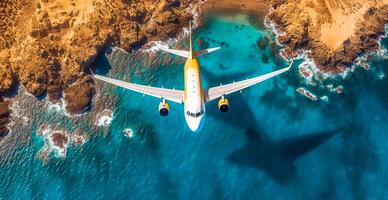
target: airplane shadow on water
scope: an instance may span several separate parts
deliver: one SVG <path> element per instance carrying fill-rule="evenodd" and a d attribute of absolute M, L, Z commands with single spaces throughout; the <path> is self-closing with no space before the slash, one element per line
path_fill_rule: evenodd
<path fill-rule="evenodd" d="M 271 140 L 266 133 L 256 128 L 251 127 L 244 131 L 247 140 L 246 144 L 228 156 L 227 160 L 232 163 L 247 167 L 257 168 L 263 171 L 277 182 L 283 184 L 289 183 L 296 175 L 296 171 L 294 161 L 300 157 L 314 150 L 327 141 L 335 135 L 343 131 L 343 128 L 341 128 L 294 137 L 276 141 Z"/>
<path fill-rule="evenodd" d="M 334 136 L 343 132 L 346 128 L 337 128 L 330 130 L 302 135 L 277 141 L 272 140 L 267 132 L 260 127 L 255 119 L 254 111 L 250 107 L 241 95 L 231 96 L 227 97 L 231 100 L 231 109 L 227 114 L 221 113 L 215 109 L 208 109 L 208 117 L 214 118 L 234 127 L 243 130 L 246 140 L 246 144 L 230 154 L 225 158 L 228 162 L 239 165 L 243 167 L 248 167 L 261 170 L 278 183 L 283 184 L 289 183 L 296 175 L 296 171 L 294 161 L 302 156 L 307 154 L 322 145 Z M 206 70 L 202 70 L 202 74 L 213 82 L 222 81 L 225 77 L 219 78 Z M 212 102 L 209 106 L 217 107 L 216 103 Z M 241 74 L 236 76 L 241 76 Z"/>

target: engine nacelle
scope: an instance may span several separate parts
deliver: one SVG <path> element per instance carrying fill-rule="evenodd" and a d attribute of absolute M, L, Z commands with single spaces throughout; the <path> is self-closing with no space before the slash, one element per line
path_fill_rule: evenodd
<path fill-rule="evenodd" d="M 168 115 L 170 111 L 170 107 L 168 103 L 164 100 L 166 99 L 162 99 L 162 103 L 161 101 L 158 107 L 159 113 L 159 114 L 164 117 Z"/>
<path fill-rule="evenodd" d="M 220 100 L 218 102 L 218 109 L 222 112 L 228 112 L 229 110 L 229 100 L 223 96 L 222 96 Z"/>

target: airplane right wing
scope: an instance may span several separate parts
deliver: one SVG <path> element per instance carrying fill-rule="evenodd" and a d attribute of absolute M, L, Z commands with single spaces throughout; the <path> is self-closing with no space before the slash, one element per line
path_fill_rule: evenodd
<path fill-rule="evenodd" d="M 228 84 L 224 85 L 222 85 L 210 88 L 206 91 L 204 91 L 205 95 L 206 102 L 209 102 L 220 97 L 224 95 L 227 95 L 236 92 L 254 85 L 264 81 L 278 75 L 283 73 L 289 70 L 292 64 L 292 61 L 291 64 L 287 67 L 270 73 L 253 78 L 241 81 Z"/>
<path fill-rule="evenodd" d="M 131 83 L 126 82 L 119 80 L 114 79 L 98 75 L 93 75 L 93 77 L 102 81 L 104 81 L 112 84 L 118 86 L 137 92 L 158 98 L 164 98 L 167 100 L 172 101 L 178 103 L 182 103 L 183 101 L 184 91 L 180 90 L 170 89 L 160 88 L 142 85 Z"/>

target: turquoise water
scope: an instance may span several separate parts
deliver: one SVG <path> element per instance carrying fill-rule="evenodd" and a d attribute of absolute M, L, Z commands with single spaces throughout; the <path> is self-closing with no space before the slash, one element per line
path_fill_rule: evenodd
<path fill-rule="evenodd" d="M 83 118 L 72 120 L 55 112 L 45 110 L 33 111 L 32 131 L 12 133 L 19 136 L 32 135 L 24 144 L 13 147 L 11 160 L 1 164 L 0 179 L 0 199 L 383 199 L 387 196 L 388 138 L 388 97 L 385 93 L 388 79 L 379 79 L 378 74 L 387 72 L 387 60 L 376 57 L 370 61 L 373 70 L 367 71 L 359 69 L 344 81 L 330 81 L 335 85 L 342 84 L 346 91 L 341 95 L 329 92 L 320 87 L 307 86 L 298 75 L 296 64 L 289 73 L 260 84 L 242 92 L 230 95 L 231 109 L 226 115 L 217 110 L 216 101 L 207 105 L 207 116 L 203 130 L 195 134 L 191 133 L 184 122 L 183 106 L 171 103 L 171 114 L 166 118 L 159 117 L 157 109 L 159 100 L 101 83 L 100 94 L 115 97 L 102 105 L 114 111 L 113 120 L 107 131 L 92 128 L 92 122 Z M 286 63 L 280 59 L 276 50 L 272 52 L 268 46 L 264 51 L 257 47 L 256 40 L 263 36 L 273 37 L 270 31 L 252 26 L 245 16 L 209 18 L 205 27 L 195 32 L 195 39 L 202 38 L 209 47 L 222 45 L 222 50 L 200 58 L 205 87 L 241 80 L 284 67 Z M 109 76 L 139 83 L 172 88 L 183 89 L 183 66 L 179 59 L 175 64 L 149 69 L 149 60 L 140 61 L 133 56 L 129 60 L 130 66 L 113 67 L 107 74 L 107 62 L 101 57 L 96 70 Z M 84 145 L 69 148 L 65 159 L 52 157 L 45 163 L 35 156 L 44 143 L 37 133 L 37 128 L 44 122 L 57 125 L 66 130 L 73 131 L 79 128 L 87 132 L 91 137 Z M 328 95 L 329 101 L 312 102 L 294 91 L 301 85 L 320 95 Z M 124 128 L 133 128 L 135 136 L 130 139 L 123 136 Z M 263 63 L 263 53 L 270 59 Z M 155 59 L 166 59 L 166 54 Z M 387 46 L 387 40 L 383 40 L 383 45 Z M 134 73 L 138 69 L 141 73 Z"/>

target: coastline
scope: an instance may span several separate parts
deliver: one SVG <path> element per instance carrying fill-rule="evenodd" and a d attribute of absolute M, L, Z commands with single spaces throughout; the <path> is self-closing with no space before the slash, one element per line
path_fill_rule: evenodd
<path fill-rule="evenodd" d="M 384 25 L 388 23 L 387 14 L 388 16 L 388 8 L 380 1 L 368 1 L 363 2 L 356 0 L 347 4 L 341 1 L 329 3 L 327 2 L 311 3 L 301 2 L 295 0 L 283 1 L 273 2 L 271 11 L 266 18 L 272 23 L 272 28 L 278 32 L 277 41 L 284 47 L 283 56 L 289 59 L 297 57 L 306 52 L 311 59 L 313 59 L 318 70 L 323 73 L 334 75 L 346 73 L 356 61 L 357 57 L 361 56 L 378 49 L 378 40 L 384 33 Z"/>
<path fill-rule="evenodd" d="M 239 0 L 241 1 L 229 0 L 218 1 L 216 0 L 208 0 L 200 5 L 200 13 L 199 17 L 201 18 L 201 26 L 203 23 L 203 18 L 207 16 L 216 15 L 223 15 L 244 14 L 248 16 L 251 23 L 259 27 L 263 27 L 263 20 L 270 10 L 270 6 L 267 2 L 263 1 Z"/>
<path fill-rule="evenodd" d="M 0 30 L 5 30 L 0 35 L 0 110 L 5 111 L 0 114 L 0 127 L 1 135 L 5 136 L 8 132 L 6 126 L 10 120 L 9 104 L 5 98 L 10 99 L 14 98 L 17 94 L 12 94 L 13 86 L 24 87 L 28 93 L 40 100 L 45 98 L 54 103 L 61 102 L 68 114 L 73 115 L 84 114 L 89 108 L 95 94 L 95 84 L 90 75 L 90 68 L 100 53 L 110 46 L 118 46 L 128 51 L 139 49 L 149 41 L 166 40 L 177 35 L 180 31 L 183 24 L 187 24 L 191 15 L 186 9 L 197 1 L 161 1 L 156 3 L 152 1 L 133 2 L 129 3 L 121 2 L 92 2 L 86 3 L 81 0 L 75 0 L 70 6 L 54 1 L 24 3 L 20 0 L 13 1 L 6 1 L 0 10 L 6 13 L 3 17 L 7 23 L 0 24 Z M 124 9 L 128 12 L 120 12 Z"/>
<path fill-rule="evenodd" d="M 331 59 L 346 59 L 346 62 L 350 63 L 352 67 L 340 67 L 333 69 L 322 68 L 321 60 L 311 55 L 316 55 L 316 48 L 311 49 L 307 46 L 292 47 L 295 41 L 301 38 L 295 38 L 287 32 L 287 27 L 282 25 L 283 19 L 274 14 L 276 8 L 280 7 L 283 3 L 270 4 L 268 1 L 255 1 L 243 0 L 239 1 L 227 0 L 222 1 L 210 0 L 192 3 L 183 9 L 186 11 L 191 11 L 191 13 L 185 13 L 178 17 L 180 20 L 177 25 L 175 21 L 158 25 L 159 29 L 155 28 L 152 33 L 148 32 L 150 28 L 147 26 L 143 36 L 148 34 L 147 40 L 140 39 L 131 44 L 145 52 L 158 50 L 158 46 L 175 42 L 188 34 L 185 25 L 192 15 L 194 18 L 194 27 L 201 26 L 203 22 L 203 18 L 209 15 L 216 14 L 245 14 L 249 16 L 252 23 L 257 27 L 265 26 L 274 32 L 277 44 L 283 47 L 281 54 L 286 60 L 302 58 L 308 59 L 315 77 L 317 74 L 324 79 L 329 77 L 338 76 L 345 77 L 348 72 L 353 70 L 355 65 L 365 56 L 369 55 L 371 52 L 379 50 L 379 38 L 384 37 L 379 30 L 371 39 L 370 48 L 362 49 L 363 54 L 356 56 L 352 54 L 351 57 L 343 57 L 336 58 L 328 57 Z M 87 54 L 86 60 L 78 57 L 75 59 L 81 59 L 80 64 L 74 68 L 80 68 L 80 73 L 72 71 L 74 69 L 65 69 L 64 71 L 68 70 L 72 73 L 77 73 L 77 75 L 64 75 L 63 79 L 76 79 L 68 83 L 59 83 L 49 80 L 42 84 L 28 84 L 20 80 L 20 87 L 24 87 L 27 93 L 36 96 L 46 90 L 47 98 L 45 101 L 50 101 L 54 105 L 58 104 L 61 109 L 68 117 L 84 115 L 89 105 L 93 103 L 93 99 L 97 94 L 95 89 L 96 85 L 90 77 L 87 69 L 106 45 L 115 43 L 111 37 L 103 41 L 104 45 L 99 45 Z M 1 96 L 4 91 L 0 90 L 0 135 L 7 135 L 7 126 L 11 116 L 8 102 L 13 99 L 5 99 Z M 155 21 L 164 22 L 160 19 L 169 19 L 169 17 L 177 17 L 173 11 L 169 10 L 165 14 L 158 10 L 162 16 Z M 132 50 L 132 46 L 125 45 L 119 40 L 116 47 L 125 50 Z M 166 27 L 168 31 L 163 30 L 158 36 L 160 27 Z M 76 91 L 81 91 L 82 95 L 81 99 L 76 96 L 80 93 Z M 59 76 L 58 74 L 50 74 L 51 78 Z M 94 40 L 91 45 L 96 45 Z M 58 87 L 58 84 L 64 84 Z M 10 65 L 7 60 L 6 64 Z M 383 25 L 382 29 L 386 29 Z M 60 95 L 56 95 L 60 91 Z M 4 60 L 0 59 L 2 63 Z"/>

